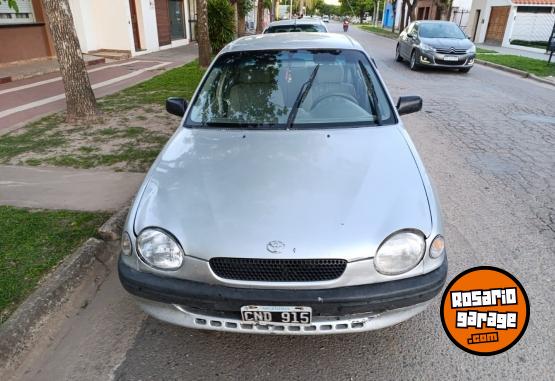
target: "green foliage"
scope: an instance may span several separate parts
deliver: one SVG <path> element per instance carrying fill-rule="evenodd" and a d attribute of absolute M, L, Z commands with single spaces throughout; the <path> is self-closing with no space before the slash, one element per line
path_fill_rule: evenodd
<path fill-rule="evenodd" d="M 19 13 L 19 9 L 16 0 L 0 0 L 0 4 L 4 3 L 2 2 L 6 2 L 8 3 L 8 7 L 16 11 L 16 13 Z"/>
<path fill-rule="evenodd" d="M 234 39 L 235 27 L 235 22 L 234 9 L 228 0 L 208 0 L 208 24 L 210 41 L 213 55 L 221 50 L 225 45 Z"/>
<path fill-rule="evenodd" d="M 478 53 L 477 56 L 478 59 L 521 70 L 540 76 L 555 76 L 555 63 L 548 64 L 548 61 L 513 55 L 491 54 L 482 54 Z"/>
<path fill-rule="evenodd" d="M 96 233 L 96 229 L 110 216 L 106 213 L 100 213 L 69 211 L 50 211 L 22 209 L 6 206 L 0 206 L 0 323 L 4 322 L 8 316 L 17 306 L 36 286 L 44 274 L 51 270 L 65 257 L 78 247 L 82 242 Z"/>
<path fill-rule="evenodd" d="M 365 11 L 371 13 L 374 9 L 374 0 L 339 0 L 340 2 L 342 11 L 346 14 L 354 15 L 362 18 Z"/>
<path fill-rule="evenodd" d="M 254 9 L 254 0 L 237 0 L 238 8 L 239 13 L 241 14 L 241 8 L 242 10 L 242 14 L 245 15 L 249 13 L 250 11 Z"/>
<path fill-rule="evenodd" d="M 341 8 L 340 6 L 325 3 L 323 0 L 319 0 L 314 3 L 314 10 L 318 10 L 318 14 L 321 15 L 343 15 L 344 13 Z"/>

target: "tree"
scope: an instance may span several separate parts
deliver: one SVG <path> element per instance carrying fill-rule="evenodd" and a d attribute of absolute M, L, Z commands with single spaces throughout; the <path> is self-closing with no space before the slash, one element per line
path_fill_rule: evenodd
<path fill-rule="evenodd" d="M 340 0 L 341 8 L 345 14 L 351 13 L 359 17 L 362 22 L 365 12 L 371 12 L 374 8 L 374 0 Z"/>
<path fill-rule="evenodd" d="M 237 33 L 239 37 L 244 34 L 246 30 L 245 19 L 246 15 L 253 9 L 253 0 L 237 0 Z"/>
<path fill-rule="evenodd" d="M 399 0 L 392 0 L 391 4 L 392 8 L 393 15 L 392 30 L 393 34 L 395 31 L 395 26 L 396 18 L 397 14 L 396 13 L 397 1 L 401 1 Z"/>
<path fill-rule="evenodd" d="M 199 53 L 199 65 L 204 68 L 206 68 L 209 66 L 211 59 L 211 49 L 209 35 L 208 25 L 208 21 L 207 0 L 196 0 L 197 10 L 197 38 Z"/>
<path fill-rule="evenodd" d="M 264 27 L 264 15 L 265 1 L 263 0 L 258 0 L 257 5 L 257 14 L 256 33 L 260 35 L 263 31 Z"/>
<path fill-rule="evenodd" d="M 208 27 L 212 52 L 215 54 L 221 50 L 226 45 L 234 39 L 234 34 L 236 30 L 235 21 L 235 10 L 233 5 L 227 0 L 208 0 L 207 10 L 208 12 Z"/>
<path fill-rule="evenodd" d="M 68 0 L 42 0 L 44 10 L 48 20 L 49 29 L 53 39 L 64 87 L 67 107 L 67 112 L 66 117 L 69 122 L 84 118 L 94 118 L 98 112 L 96 101 L 90 82 L 76 32 L 71 11 Z"/>

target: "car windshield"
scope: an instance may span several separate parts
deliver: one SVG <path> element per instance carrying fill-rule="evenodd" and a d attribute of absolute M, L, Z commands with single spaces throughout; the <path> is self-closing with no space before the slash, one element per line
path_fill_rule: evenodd
<path fill-rule="evenodd" d="M 287 25 L 279 25 L 269 26 L 264 33 L 275 33 L 296 32 L 326 32 L 325 26 L 318 24 L 289 24 Z"/>
<path fill-rule="evenodd" d="M 348 50 L 281 50 L 277 51 L 250 51 L 224 54 L 217 59 L 197 94 L 187 118 L 186 125 L 190 127 L 205 127 L 278 129 L 289 128 L 333 128 L 389 124 L 395 123 L 395 116 L 385 92 L 366 56 L 360 52 Z"/>
<path fill-rule="evenodd" d="M 427 38 L 442 38 L 465 39 L 466 37 L 462 31 L 456 24 L 452 23 L 423 23 L 419 25 L 419 33 L 420 37 Z"/>

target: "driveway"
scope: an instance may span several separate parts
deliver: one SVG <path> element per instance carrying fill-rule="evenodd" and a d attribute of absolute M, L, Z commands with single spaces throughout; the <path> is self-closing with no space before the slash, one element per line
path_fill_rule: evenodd
<path fill-rule="evenodd" d="M 553 273 L 555 269 L 555 111 L 553 107 L 555 92 L 552 87 L 478 65 L 467 74 L 447 71 L 410 71 L 406 64 L 394 63 L 394 41 L 352 28 L 348 33 L 361 42 L 374 58 L 394 98 L 400 95 L 421 95 L 425 101 L 423 111 L 403 119 L 437 188 L 445 218 L 449 260 L 449 280 L 464 269 L 480 265 L 491 265 L 503 268 L 515 275 L 527 290 L 531 305 L 531 317 L 527 332 L 518 344 L 505 353 L 490 357 L 472 356 L 455 347 L 443 332 L 439 317 L 439 299 L 422 314 L 397 326 L 365 334 L 311 337 L 278 337 L 202 332 L 173 326 L 145 317 L 121 288 L 114 271 L 92 302 L 76 316 L 68 317 L 61 331 L 51 337 L 33 354 L 17 376 L 21 379 L 111 379 L 124 380 L 231 379 L 320 379 L 357 380 L 380 379 L 549 379 L 555 372 L 555 325 L 553 317 Z M 330 23 L 330 30 L 339 32 L 340 24 Z"/>

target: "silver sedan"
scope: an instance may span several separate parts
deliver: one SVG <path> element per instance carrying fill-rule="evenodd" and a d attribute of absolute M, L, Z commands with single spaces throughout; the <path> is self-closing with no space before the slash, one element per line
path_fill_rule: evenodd
<path fill-rule="evenodd" d="M 422 109 L 420 97 L 401 97 L 395 107 L 374 64 L 362 47 L 348 36 L 325 33 L 285 33 L 244 37 L 229 44 L 212 62 L 190 103 L 180 98 L 167 99 L 166 108 L 171 113 L 182 117 L 180 125 L 153 165 L 139 191 L 124 226 L 119 267 L 120 282 L 136 299 L 145 312 L 159 319 L 191 328 L 238 332 L 278 334 L 319 334 L 357 332 L 381 328 L 401 322 L 423 311 L 446 282 L 447 262 L 439 207 L 428 176 L 399 116 Z"/>

